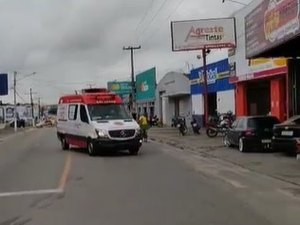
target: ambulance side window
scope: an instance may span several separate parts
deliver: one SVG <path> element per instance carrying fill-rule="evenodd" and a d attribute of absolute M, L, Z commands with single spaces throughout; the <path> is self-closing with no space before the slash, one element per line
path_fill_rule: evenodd
<path fill-rule="evenodd" d="M 76 120 L 77 117 L 78 105 L 69 105 L 68 116 L 69 120 Z"/>
<path fill-rule="evenodd" d="M 86 123 L 90 122 L 88 120 L 88 118 L 85 106 L 84 105 L 80 105 L 80 117 L 82 122 Z"/>

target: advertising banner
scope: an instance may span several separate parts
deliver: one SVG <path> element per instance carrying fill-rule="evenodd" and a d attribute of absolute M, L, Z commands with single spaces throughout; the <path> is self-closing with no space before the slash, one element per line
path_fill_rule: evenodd
<path fill-rule="evenodd" d="M 172 49 L 174 51 L 180 51 L 197 50 L 207 48 L 207 49 L 218 48 L 234 48 L 236 45 L 235 26 L 235 22 L 234 18 L 224 18 L 220 19 L 207 19 L 201 20 L 181 21 L 177 21 L 171 22 Z"/>
<path fill-rule="evenodd" d="M 0 96 L 3 95 L 8 95 L 8 75 L 6 74 L 0 74 Z"/>
<path fill-rule="evenodd" d="M 271 49 L 299 35 L 300 34 L 299 17 L 299 4 L 300 0 L 265 0 L 245 17 L 246 48 L 246 58 L 252 58 L 258 56 L 259 54 Z"/>
<path fill-rule="evenodd" d="M 156 80 L 156 71 L 155 67 L 141 73 L 136 76 L 136 91 L 137 89 L 136 96 L 136 100 L 139 102 L 153 101 L 155 100 Z"/>

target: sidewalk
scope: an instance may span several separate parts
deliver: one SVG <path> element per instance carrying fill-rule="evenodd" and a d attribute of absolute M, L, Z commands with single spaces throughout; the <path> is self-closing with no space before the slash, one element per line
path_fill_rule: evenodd
<path fill-rule="evenodd" d="M 201 135 L 194 135 L 190 129 L 189 132 L 186 136 L 181 136 L 176 128 L 151 128 L 149 131 L 149 139 L 158 142 L 174 146 L 183 150 L 184 151 L 190 151 L 205 157 L 215 157 L 247 169 L 253 171 L 300 186 L 300 161 L 295 159 L 295 157 L 289 157 L 282 153 L 240 153 L 236 148 L 224 148 L 222 141 L 222 137 L 210 138 L 206 136 L 205 130 L 201 132 Z"/>

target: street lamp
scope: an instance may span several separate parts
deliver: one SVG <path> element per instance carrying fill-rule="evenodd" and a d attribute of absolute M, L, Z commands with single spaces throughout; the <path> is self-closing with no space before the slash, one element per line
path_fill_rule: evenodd
<path fill-rule="evenodd" d="M 14 71 L 14 79 L 13 83 L 14 97 L 14 131 L 17 132 L 17 103 L 16 99 L 17 91 L 17 78 L 18 72 L 16 71 Z M 35 72 L 25 75 L 19 80 L 18 81 L 24 80 L 25 79 L 36 74 L 36 72 Z"/>

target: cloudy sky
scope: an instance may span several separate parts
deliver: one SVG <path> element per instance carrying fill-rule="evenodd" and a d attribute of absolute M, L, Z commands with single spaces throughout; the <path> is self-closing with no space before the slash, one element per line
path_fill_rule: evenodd
<path fill-rule="evenodd" d="M 122 50 L 123 46 L 134 45 L 141 45 L 142 49 L 135 52 L 135 67 L 136 73 L 141 72 L 155 66 L 157 70 L 157 80 L 161 79 L 167 71 L 185 71 L 189 68 L 197 67 L 201 64 L 196 58 L 197 52 L 183 52 L 175 53 L 171 52 L 170 29 L 170 21 L 177 20 L 187 20 L 230 16 L 233 12 L 239 9 L 242 5 L 231 2 L 226 2 L 222 5 L 222 0 L 0 0 L 0 24 L 1 32 L 0 47 L 1 51 L 0 58 L 0 73 L 10 73 L 10 86 L 12 82 L 12 71 L 18 71 L 18 102 L 23 102 L 29 99 L 28 93 L 30 87 L 37 93 L 34 97 L 41 97 L 43 103 L 56 103 L 59 96 L 91 85 L 104 87 L 109 80 L 130 80 L 130 52 Z M 225 58 L 226 52 L 218 50 L 209 55 L 209 62 Z M 1 99 L 5 102 L 12 101 L 12 90 L 10 95 Z M 25 79 L 23 77 L 35 71 L 36 74 Z M 239 0 L 248 4 L 250 0 Z"/>

